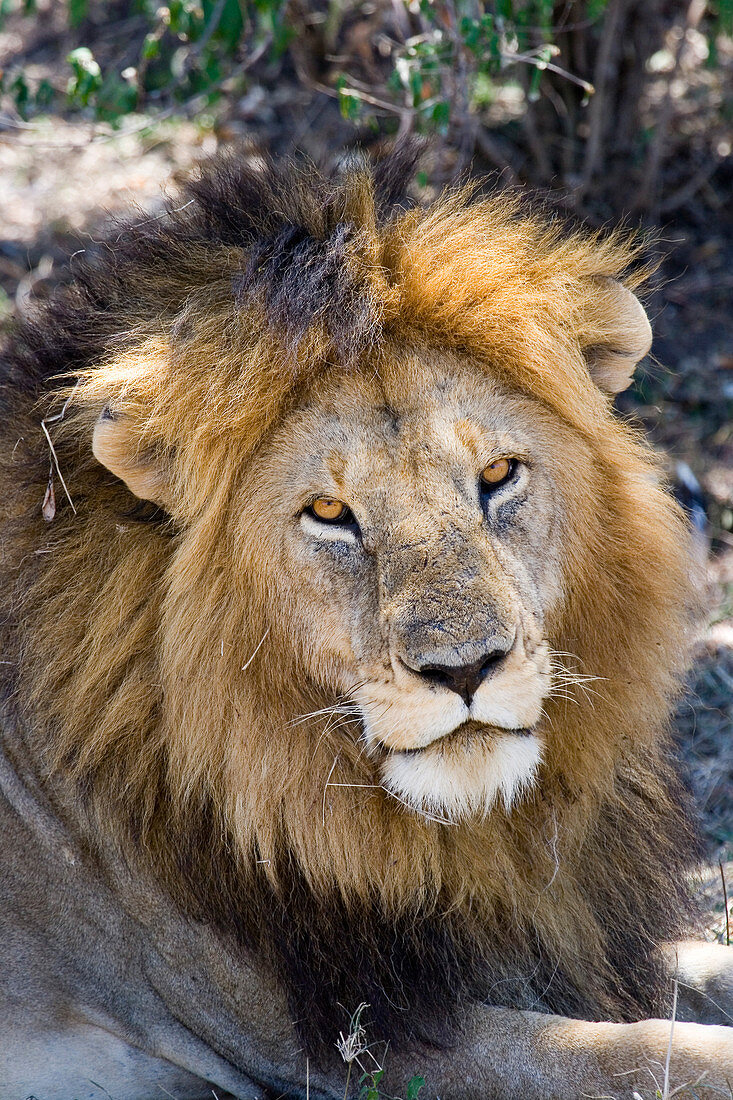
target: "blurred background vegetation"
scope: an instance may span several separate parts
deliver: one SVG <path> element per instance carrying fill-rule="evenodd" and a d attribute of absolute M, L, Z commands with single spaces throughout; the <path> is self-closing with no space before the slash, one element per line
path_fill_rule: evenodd
<path fill-rule="evenodd" d="M 215 119 L 235 96 L 255 107 L 254 88 L 266 93 L 286 81 L 333 100 L 361 138 L 402 138 L 412 131 L 436 135 L 453 154 L 443 171 L 450 176 L 466 169 L 476 152 L 508 182 L 567 188 L 567 203 L 587 214 L 637 212 L 654 217 L 669 214 L 699 194 L 730 155 L 733 103 L 730 36 L 733 32 L 733 0 L 494 0 L 168 0 L 70 0 L 43 6 L 36 0 L 0 0 L 0 26 L 18 14 L 40 23 L 40 39 L 4 63 L 1 86 L 5 109 L 18 125 L 62 109 L 117 128 L 141 113 L 167 117 L 176 112 L 210 112 Z M 51 48 L 51 64 L 44 64 L 44 43 Z"/>
<path fill-rule="evenodd" d="M 655 331 L 654 354 L 620 403 L 621 413 L 634 416 L 669 456 L 668 470 L 683 497 L 691 489 L 701 518 L 700 553 L 707 557 L 711 611 L 688 696 L 677 715 L 678 736 L 704 818 L 712 859 L 733 857 L 733 184 L 733 0 L 167 0 L 0 0 L 0 325 L 64 279 L 78 252 L 96 247 L 105 217 L 139 203 L 142 216 L 158 216 L 161 183 L 175 191 L 175 180 L 201 157 L 233 144 L 244 157 L 302 151 L 329 165 L 358 144 L 379 153 L 390 143 L 419 132 L 430 141 L 413 185 L 417 197 L 428 198 L 457 179 L 480 173 L 487 188 L 540 187 L 552 210 L 598 227 L 620 221 L 654 229 L 661 270 L 647 300 Z"/>

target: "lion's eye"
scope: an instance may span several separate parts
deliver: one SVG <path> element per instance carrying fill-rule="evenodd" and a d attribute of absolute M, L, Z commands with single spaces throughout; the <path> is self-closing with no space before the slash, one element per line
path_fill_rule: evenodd
<path fill-rule="evenodd" d="M 355 519 L 350 509 L 340 501 L 328 498 L 317 498 L 305 511 L 322 523 L 333 524 L 348 524 L 355 523 Z"/>
<path fill-rule="evenodd" d="M 495 460 L 484 468 L 480 475 L 481 488 L 485 491 L 490 491 L 498 487 L 510 479 L 516 468 L 516 462 L 512 459 L 503 457 Z"/>

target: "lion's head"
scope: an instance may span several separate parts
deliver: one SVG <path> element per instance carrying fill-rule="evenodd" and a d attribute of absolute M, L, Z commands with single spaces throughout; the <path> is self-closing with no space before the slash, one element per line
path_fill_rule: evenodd
<path fill-rule="evenodd" d="M 22 623 L 13 636 L 20 663 L 19 692 L 57 784 L 80 783 L 97 830 L 121 820 L 180 896 L 236 925 L 245 939 L 278 940 L 282 979 L 317 994 L 327 970 L 335 1001 L 370 1000 L 390 1019 L 411 967 L 431 970 L 419 996 L 444 1004 L 461 996 L 461 973 L 485 997 L 582 1014 L 635 1015 L 657 1005 L 651 941 L 674 933 L 685 905 L 679 870 L 686 857 L 664 745 L 664 725 L 684 654 L 689 602 L 686 530 L 649 453 L 611 406 L 650 344 L 649 323 L 634 293 L 634 247 L 621 237 L 569 232 L 511 198 L 450 193 L 426 209 L 389 205 L 389 179 L 360 166 L 336 182 L 229 161 L 205 170 L 166 217 L 132 226 L 19 343 L 15 360 L 30 363 L 26 438 L 32 438 L 30 399 L 46 401 L 61 370 L 75 373 L 53 439 L 75 513 L 62 500 L 41 548 L 40 504 L 49 462 L 43 447 L 31 451 L 20 492 L 27 517 L 18 538 Z M 620 991 L 617 976 L 631 958 L 639 980 Z M 250 900 L 259 889 L 267 928 Z"/>

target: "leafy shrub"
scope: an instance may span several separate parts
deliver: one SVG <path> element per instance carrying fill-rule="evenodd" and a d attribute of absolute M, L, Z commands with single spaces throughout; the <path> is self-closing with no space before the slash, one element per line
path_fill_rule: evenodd
<path fill-rule="evenodd" d="M 719 65 L 718 35 L 733 32 L 733 0 L 626 0 L 403 0 L 377 5 L 364 0 L 119 0 L 66 0 L 67 23 L 77 45 L 68 54 L 69 74 L 65 89 L 32 79 L 23 66 L 6 69 L 0 91 L 9 96 L 22 119 L 58 106 L 116 124 L 132 111 L 172 111 L 189 102 L 211 104 L 255 75 L 260 82 L 298 81 L 337 99 L 344 119 L 363 129 L 401 136 L 414 130 L 441 135 L 456 152 L 455 172 L 465 167 L 476 148 L 509 179 L 573 189 L 580 209 L 587 195 L 601 198 L 601 213 L 614 213 L 620 193 L 637 190 L 634 209 L 651 210 L 659 198 L 660 165 L 672 166 L 673 193 L 685 197 L 706 158 L 714 169 L 726 136 L 709 130 L 710 114 L 698 124 L 698 147 L 676 133 L 673 85 L 687 64 L 688 52 L 703 49 L 713 78 Z M 93 53 L 106 19 L 122 16 L 136 20 L 136 31 L 124 67 Z M 721 126 L 733 104 L 721 68 L 717 88 L 707 96 Z M 0 0 L 0 22 L 11 11 L 33 12 L 34 0 Z M 659 85 L 653 96 L 644 95 L 654 80 Z"/>

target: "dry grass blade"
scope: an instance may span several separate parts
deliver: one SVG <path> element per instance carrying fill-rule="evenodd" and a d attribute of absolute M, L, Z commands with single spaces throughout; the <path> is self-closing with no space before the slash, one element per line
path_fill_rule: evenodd
<path fill-rule="evenodd" d="M 269 635 L 270 631 L 269 626 L 264 633 L 260 641 L 257 645 L 249 658 L 242 667 L 240 671 L 245 672 L 250 667 L 261 647 Z"/>
<path fill-rule="evenodd" d="M 730 935 L 729 910 L 727 888 L 725 873 L 722 860 L 718 860 L 721 877 L 724 902 L 726 937 L 726 945 L 730 947 Z"/>
<path fill-rule="evenodd" d="M 668 1047 L 664 1070 L 663 1100 L 669 1100 L 669 1075 L 673 1043 L 674 1028 L 676 1019 L 677 1004 L 678 998 L 678 983 L 676 978 L 673 984 L 673 999 Z"/>
<path fill-rule="evenodd" d="M 366 1002 L 362 1002 L 357 1008 L 351 1018 L 348 1034 L 344 1035 L 341 1031 L 336 1046 L 343 1059 L 347 1064 L 348 1068 L 344 1092 L 344 1100 L 348 1095 L 351 1075 L 354 1062 L 358 1062 L 359 1056 L 367 1052 L 366 1033 L 361 1023 L 362 1014 L 369 1006 Z"/>
<path fill-rule="evenodd" d="M 47 424 L 63 420 L 65 414 L 71 399 L 70 397 L 64 405 L 60 413 L 52 417 L 41 420 L 41 426 L 47 441 L 55 468 L 64 491 L 73 512 L 76 516 L 77 511 L 60 468 L 58 457 L 48 430 Z M 44 498 L 44 507 L 46 502 Z"/>

